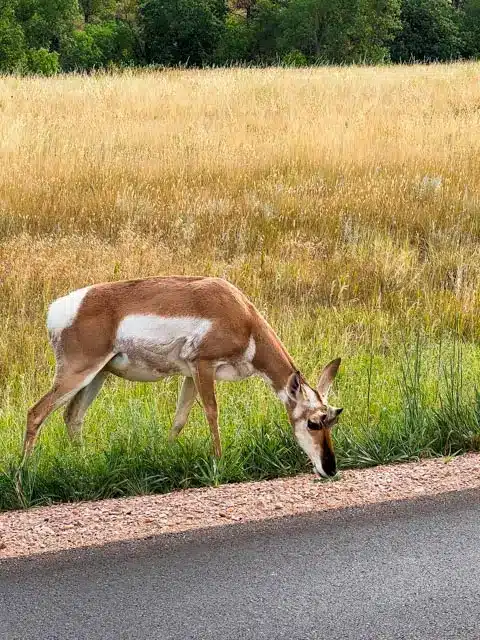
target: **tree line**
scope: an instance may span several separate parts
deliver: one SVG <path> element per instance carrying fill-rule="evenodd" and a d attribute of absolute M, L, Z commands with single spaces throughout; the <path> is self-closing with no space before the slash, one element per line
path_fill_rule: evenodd
<path fill-rule="evenodd" d="M 480 57 L 480 0 L 228 0 L 83 0 L 0 0 L 0 73 L 33 73 L 49 75 L 62 71 L 90 71 L 94 69 L 149 65 L 183 66 L 228 65 L 232 64 L 301 66 L 311 64 L 330 64 L 438 61 Z"/>

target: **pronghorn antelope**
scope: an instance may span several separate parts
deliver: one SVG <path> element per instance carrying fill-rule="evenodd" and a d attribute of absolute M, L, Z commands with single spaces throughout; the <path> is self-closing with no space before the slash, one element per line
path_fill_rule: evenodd
<path fill-rule="evenodd" d="M 256 374 L 268 381 L 286 407 L 298 443 L 309 457 L 318 473 L 324 476 L 336 474 L 336 465 L 330 432 L 342 410 L 327 405 L 327 395 L 340 364 L 340 359 L 333 360 L 322 372 L 317 390 L 308 385 L 273 330 L 248 299 L 235 287 L 223 279 L 210 277 L 154 277 L 145 279 L 98 284 L 74 291 L 54 301 L 48 309 L 47 327 L 56 358 L 56 373 L 52 389 L 29 410 L 24 445 L 24 457 L 30 453 L 41 425 L 52 411 L 66 404 L 64 417 L 71 439 L 79 434 L 84 415 L 109 373 L 133 381 L 156 381 L 164 376 L 178 374 L 184 376 L 170 437 L 175 438 L 184 426 L 197 394 L 201 399 L 211 431 L 215 456 L 221 456 L 221 450 L 214 385 L 215 380 L 237 381 Z"/>

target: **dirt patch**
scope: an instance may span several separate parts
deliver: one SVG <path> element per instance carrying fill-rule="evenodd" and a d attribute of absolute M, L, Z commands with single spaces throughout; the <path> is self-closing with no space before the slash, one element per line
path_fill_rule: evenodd
<path fill-rule="evenodd" d="M 468 454 L 455 458 L 430 460 L 413 463 L 342 472 L 341 480 L 334 482 L 317 481 L 312 474 L 269 481 L 227 485 L 216 488 L 190 489 L 167 494 L 59 505 L 0 514 L 0 559 L 82 547 L 98 546 L 116 541 L 138 539 L 165 533 L 179 532 L 200 528 L 220 526 L 234 522 L 249 521 L 349 507 L 472 488 L 480 488 L 480 454 Z"/>

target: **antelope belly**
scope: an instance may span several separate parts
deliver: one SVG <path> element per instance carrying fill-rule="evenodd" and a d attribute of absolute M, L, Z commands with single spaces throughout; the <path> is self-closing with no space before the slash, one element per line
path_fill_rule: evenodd
<path fill-rule="evenodd" d="M 127 355 L 123 353 L 119 353 L 109 363 L 107 368 L 111 373 L 127 380 L 144 382 L 155 381 L 161 378 L 162 374 L 156 369 L 143 362 L 131 361 Z"/>
<path fill-rule="evenodd" d="M 238 362 L 236 363 L 219 363 L 216 368 L 215 375 L 216 380 L 223 381 L 239 381 L 248 378 L 254 374 L 254 369 L 250 362 Z"/>
<path fill-rule="evenodd" d="M 107 370 L 117 376 L 131 381 L 144 382 L 154 382 L 166 376 L 182 373 L 183 367 L 175 362 L 171 362 L 166 359 L 159 359 L 153 363 L 140 358 L 131 358 L 125 353 L 119 353 L 108 364 L 106 368 Z"/>

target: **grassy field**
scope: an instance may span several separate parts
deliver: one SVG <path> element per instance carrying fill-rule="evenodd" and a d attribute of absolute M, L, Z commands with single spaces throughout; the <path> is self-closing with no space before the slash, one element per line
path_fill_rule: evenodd
<path fill-rule="evenodd" d="M 480 349 L 476 342 L 480 323 L 480 64 L 412 67 L 183 71 L 43 79 L 0 78 L 0 510 L 53 501 L 103 497 L 290 474 L 308 468 L 305 456 L 295 445 L 282 407 L 260 380 L 220 386 L 219 392 L 224 457 L 217 465 L 211 456 L 208 426 L 198 406 L 178 443 L 169 446 L 165 438 L 173 417 L 178 380 L 145 386 L 111 379 L 87 416 L 82 447 L 70 446 L 59 412 L 47 422 L 18 494 L 14 484 L 27 408 L 49 387 L 54 366 L 44 327 L 46 307 L 53 298 L 88 283 L 158 274 L 212 274 L 225 276 L 244 290 L 271 321 L 304 373 L 314 382 L 323 364 L 340 354 L 344 361 L 333 402 L 346 407 L 335 436 L 340 467 L 368 465 L 480 448 L 480 404 L 475 390 L 480 378 Z"/>

